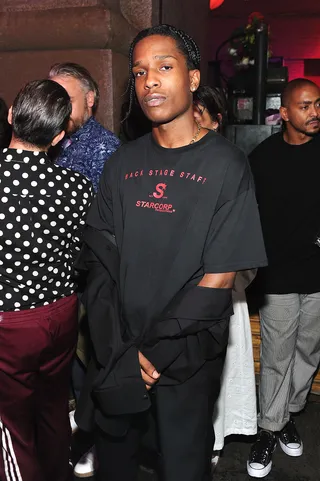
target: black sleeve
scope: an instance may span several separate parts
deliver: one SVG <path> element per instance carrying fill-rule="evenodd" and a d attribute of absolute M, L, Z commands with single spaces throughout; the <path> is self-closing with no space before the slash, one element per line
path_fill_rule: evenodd
<path fill-rule="evenodd" d="M 92 183 L 86 179 L 83 179 L 82 199 L 81 200 L 80 205 L 74 206 L 76 213 L 72 216 L 74 217 L 77 215 L 76 219 L 78 220 L 78 228 L 74 231 L 72 231 L 72 243 L 70 243 L 70 253 L 71 257 L 75 260 L 79 254 L 81 249 L 83 233 L 86 223 L 86 219 L 94 198 L 94 192 Z"/>
<path fill-rule="evenodd" d="M 112 184 L 116 176 L 118 153 L 120 151 L 116 151 L 105 164 L 100 180 L 98 191 L 88 215 L 87 220 L 88 225 L 100 231 L 104 231 L 105 230 L 114 235 L 113 203 Z"/>
<path fill-rule="evenodd" d="M 239 152 L 237 157 L 230 162 L 224 181 L 217 208 L 212 218 L 204 249 L 203 257 L 204 273 L 224 273 L 265 266 L 267 262 L 257 204 L 255 196 L 252 176 L 248 162 L 244 154 Z"/>
<path fill-rule="evenodd" d="M 155 324 L 153 328 L 139 349 L 156 368 L 159 372 L 163 372 L 167 368 L 172 365 L 177 358 L 185 349 L 185 343 L 181 342 L 188 337 L 213 328 L 222 320 L 227 319 L 233 314 L 232 295 L 232 290 L 228 289 L 208 288 L 194 285 L 192 286 L 187 286 L 177 294 L 164 311 L 159 322 Z"/>

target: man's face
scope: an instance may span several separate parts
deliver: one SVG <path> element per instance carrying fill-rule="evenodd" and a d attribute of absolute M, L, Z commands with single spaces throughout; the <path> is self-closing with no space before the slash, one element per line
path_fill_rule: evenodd
<path fill-rule="evenodd" d="M 281 116 L 286 123 L 288 130 L 295 131 L 310 136 L 317 134 L 320 130 L 320 89 L 316 86 L 306 84 L 293 90 L 286 107 L 281 107 Z"/>
<path fill-rule="evenodd" d="M 88 92 L 86 93 L 80 81 L 74 77 L 68 76 L 57 76 L 50 79 L 60 84 L 66 90 L 70 97 L 72 105 L 72 110 L 69 122 L 67 128 L 67 134 L 70 135 L 80 129 L 89 118 L 92 114 L 92 104 L 90 100 L 92 92 Z"/>
<path fill-rule="evenodd" d="M 185 58 L 178 48 L 174 39 L 167 37 L 157 35 L 153 35 L 142 40 L 135 46 L 133 54 L 133 73 L 135 77 L 135 89 L 138 101 L 145 115 L 155 124 L 162 124 L 167 123 L 182 115 L 188 111 L 192 111 L 192 89 L 196 90 L 200 81 L 200 74 L 198 70 L 188 71 Z"/>

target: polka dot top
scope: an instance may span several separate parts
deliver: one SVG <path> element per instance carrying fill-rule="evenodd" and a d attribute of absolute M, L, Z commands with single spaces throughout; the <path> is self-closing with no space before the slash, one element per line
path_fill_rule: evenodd
<path fill-rule="evenodd" d="M 71 276 L 74 259 L 80 248 L 80 235 L 93 194 L 91 182 L 80 174 L 52 164 L 45 153 L 22 150 L 4 149 L 0 154 L 0 311 L 16 311 L 33 308 L 48 304 L 73 293 L 74 285 Z"/>

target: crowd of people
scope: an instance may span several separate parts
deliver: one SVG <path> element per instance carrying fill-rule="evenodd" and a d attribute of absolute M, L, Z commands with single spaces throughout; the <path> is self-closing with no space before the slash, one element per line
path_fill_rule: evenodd
<path fill-rule="evenodd" d="M 84 66 L 66 62 L 54 65 L 45 79 L 31 81 L 20 90 L 9 111 L 3 101 L 0 105 L 0 479 L 4 481 L 69 481 L 73 475 L 107 481 L 136 481 L 143 447 L 157 454 L 157 469 L 163 481 L 210 481 L 228 434 L 258 435 L 246 461 L 249 476 L 263 478 L 272 470 L 272 455 L 278 443 L 287 456 L 301 456 L 304 448 L 293 418 L 303 410 L 320 358 L 318 263 L 320 259 L 320 239 L 317 147 L 320 139 L 320 88 L 306 78 L 289 81 L 282 95 L 283 130 L 263 141 L 248 158 L 222 135 L 227 119 L 227 102 L 221 90 L 200 84 L 200 49 L 188 34 L 168 24 L 142 30 L 131 43 L 129 54 L 128 100 L 123 104 L 120 140 L 96 120 L 100 88 Z M 249 315 L 245 292 L 250 283 L 260 310 L 261 334 L 261 364 L 257 415 L 256 387 Z M 86 433 L 90 448 L 77 463 L 71 464 L 71 433 L 79 429 Z M 71 396 L 75 398 L 76 410 L 69 410 Z"/>

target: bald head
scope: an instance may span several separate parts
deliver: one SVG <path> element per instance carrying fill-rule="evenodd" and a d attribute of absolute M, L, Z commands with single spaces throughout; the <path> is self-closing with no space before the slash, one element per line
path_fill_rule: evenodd
<path fill-rule="evenodd" d="M 303 79 L 296 79 L 288 83 L 283 93 L 282 100 L 282 105 L 280 109 L 280 113 L 285 125 L 286 129 L 285 137 L 292 143 L 298 144 L 307 141 L 311 137 L 319 133 L 320 129 L 320 89 L 313 81 Z"/>
<path fill-rule="evenodd" d="M 318 88 L 318 86 L 313 82 L 305 78 L 298 78 L 289 82 L 286 86 L 282 94 L 281 101 L 281 106 L 284 107 L 288 107 L 289 104 L 296 90 L 302 89 L 305 87 L 313 87 Z"/>

